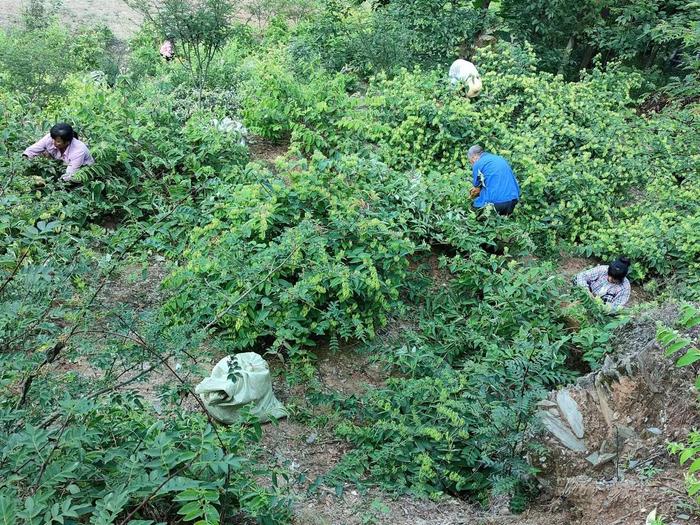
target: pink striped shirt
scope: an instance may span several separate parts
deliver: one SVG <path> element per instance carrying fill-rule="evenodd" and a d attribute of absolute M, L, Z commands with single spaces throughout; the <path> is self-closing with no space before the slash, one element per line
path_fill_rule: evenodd
<path fill-rule="evenodd" d="M 62 180 L 69 181 L 81 166 L 94 164 L 94 160 L 86 144 L 76 138 L 74 138 L 63 152 L 56 148 L 50 135 L 48 134 L 40 140 L 26 149 L 23 153 L 30 159 L 39 156 L 43 156 L 63 161 L 67 166 L 66 173 L 62 176 Z"/>
<path fill-rule="evenodd" d="M 170 40 L 165 40 L 162 44 L 160 48 L 160 55 L 167 59 L 172 59 L 174 55 L 174 46 Z"/>

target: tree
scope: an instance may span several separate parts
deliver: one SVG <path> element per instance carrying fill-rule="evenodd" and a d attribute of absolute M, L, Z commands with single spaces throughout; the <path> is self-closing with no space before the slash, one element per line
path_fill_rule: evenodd
<path fill-rule="evenodd" d="M 174 41 L 176 48 L 176 56 L 188 69 L 194 86 L 199 92 L 200 98 L 208 78 L 210 66 L 216 53 L 222 49 L 232 33 L 231 20 L 233 13 L 233 5 L 230 0 L 124 0 L 127 5 L 140 12 L 151 22 L 162 36 Z"/>
<path fill-rule="evenodd" d="M 504 0 L 501 5 L 500 14 L 507 22 L 514 35 L 530 42 L 534 47 L 540 60 L 541 67 L 550 71 L 564 73 L 569 69 L 573 60 L 583 53 L 586 41 L 585 35 L 601 12 L 596 0 Z"/>
<path fill-rule="evenodd" d="M 620 60 L 628 65 L 645 69 L 656 68 L 667 74 L 677 71 L 681 60 L 688 62 L 688 44 L 697 39 L 697 29 L 700 18 L 700 3 L 696 0 L 515 0 L 503 0 L 500 12 L 515 36 L 528 41 L 534 46 L 543 68 L 554 72 L 567 73 L 572 77 L 576 77 L 578 71 L 589 67 L 595 54 L 602 55 L 603 61 Z"/>

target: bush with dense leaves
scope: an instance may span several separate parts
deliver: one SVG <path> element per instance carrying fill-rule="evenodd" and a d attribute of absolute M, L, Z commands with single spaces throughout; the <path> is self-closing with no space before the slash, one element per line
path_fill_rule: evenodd
<path fill-rule="evenodd" d="M 321 157 L 291 165 L 277 176 L 253 169 L 249 171 L 247 184 L 222 185 L 202 207 L 203 219 L 190 236 L 190 247 L 183 253 L 184 261 L 166 283 L 176 292 L 164 309 L 175 323 L 193 320 L 203 322 L 215 317 L 218 329 L 224 330 L 236 348 L 243 349 L 274 340 L 273 348 L 311 346 L 315 337 L 335 333 L 344 338 L 372 338 L 395 304 L 407 266 L 406 256 L 415 251 L 415 244 L 400 231 L 400 213 L 388 210 L 382 183 L 390 187 L 395 174 L 380 164 L 351 158 L 334 162 Z"/>
<path fill-rule="evenodd" d="M 524 193 L 517 214 L 543 248 L 552 248 L 568 242 L 587 254 L 606 258 L 625 251 L 638 263 L 633 266 L 634 277 L 643 278 L 672 271 L 689 272 L 696 257 L 692 224 L 699 214 L 694 190 L 698 142 L 691 139 L 688 148 L 682 138 L 696 126 L 693 110 L 663 119 L 647 119 L 635 113 L 633 92 L 640 86 L 641 77 L 612 67 L 606 72 L 595 70 L 575 83 L 564 82 L 563 78 L 534 70 L 535 57 L 529 49 L 505 44 L 480 50 L 476 60 L 486 88 L 478 99 L 463 98 L 453 91 L 442 72 L 403 71 L 392 78 L 378 74 L 361 94 L 343 95 L 342 87 L 348 83 L 342 76 L 330 78 L 334 91 L 303 88 L 281 60 L 272 80 L 255 79 L 255 103 L 244 101 L 244 114 L 254 115 L 273 104 L 282 110 L 274 123 L 257 119 L 251 120 L 262 133 L 292 132 L 292 145 L 305 152 L 318 148 L 327 155 L 357 153 L 380 160 L 395 170 L 416 170 L 437 186 L 450 183 L 458 189 L 472 178 L 466 155 L 469 144 L 480 143 L 488 150 L 505 156 L 511 163 Z M 650 238 L 633 226 L 633 236 L 625 226 L 637 212 L 635 204 L 667 214 L 666 226 L 672 221 L 687 229 L 676 236 Z M 655 250 L 633 249 L 636 242 L 656 242 Z M 685 221 L 668 199 L 683 201 Z M 467 201 L 466 192 L 453 194 L 452 201 Z M 290 93 L 303 93 L 291 101 L 281 98 Z"/>

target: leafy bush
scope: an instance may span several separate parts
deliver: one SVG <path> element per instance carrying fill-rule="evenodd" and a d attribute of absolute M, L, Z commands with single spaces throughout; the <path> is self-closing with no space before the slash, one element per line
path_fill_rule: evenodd
<path fill-rule="evenodd" d="M 333 71 L 350 70 L 355 71 L 365 78 L 381 72 L 391 74 L 403 68 L 412 69 L 417 66 L 425 68 L 444 67 L 466 52 L 478 34 L 494 22 L 491 11 L 473 9 L 472 3 L 459 0 L 440 2 L 433 0 L 418 0 L 383 2 L 372 10 L 366 5 L 355 6 L 350 2 L 340 0 L 327 3 L 325 12 L 299 26 L 291 43 L 294 56 L 303 60 L 318 56 L 323 66 Z"/>
<path fill-rule="evenodd" d="M 514 263 L 505 265 L 499 258 L 475 251 L 469 259 L 458 257 L 442 261 L 450 269 L 450 280 L 435 290 L 424 290 L 418 308 L 416 329 L 398 336 L 397 344 L 404 343 L 397 352 L 395 345 L 379 350 L 382 362 L 396 368 L 400 375 L 389 380 L 384 388 L 370 391 L 359 400 L 349 399 L 341 407 L 351 420 L 338 426 L 337 432 L 355 446 L 331 475 L 360 480 L 365 479 L 390 489 L 434 496 L 444 493 L 465 494 L 485 501 L 491 492 L 511 494 L 514 504 L 526 493 L 536 471 L 526 459 L 529 450 L 536 450 L 538 445 L 527 438 L 536 425 L 532 417 L 536 404 L 551 389 L 570 380 L 573 372 L 566 367 L 568 356 L 578 352 L 575 338 L 566 330 L 560 303 L 569 299 L 563 284 L 548 266 L 521 267 Z M 595 327 L 599 320 L 594 308 L 584 320 L 584 327 L 609 335 L 609 327 Z"/>
<path fill-rule="evenodd" d="M 247 159 L 247 150 L 238 144 L 240 137 L 233 134 L 221 133 L 210 123 L 215 114 L 206 111 L 181 113 L 176 98 L 163 92 L 157 84 L 144 84 L 130 91 L 113 90 L 101 84 L 74 79 L 63 82 L 70 94 L 37 117 L 47 123 L 44 129 L 12 129 L 12 141 L 7 144 L 16 159 L 23 149 L 41 136 L 54 121 L 70 121 L 87 143 L 97 163 L 80 169 L 75 178 L 82 185 L 63 196 L 66 202 L 62 210 L 56 210 L 56 218 L 70 220 L 80 224 L 109 214 L 120 219 L 137 218 L 151 214 L 162 204 L 180 199 L 215 172 L 231 168 Z M 15 108 L 22 104 L 20 100 L 8 98 L 6 103 Z"/>
<path fill-rule="evenodd" d="M 649 121 L 635 113 L 633 91 L 639 87 L 642 78 L 617 69 L 595 70 L 576 83 L 566 83 L 559 77 L 533 70 L 534 56 L 529 49 L 505 44 L 480 50 L 476 58 L 486 88 L 479 98 L 471 100 L 456 95 L 442 75 L 431 73 L 401 71 L 391 79 L 381 73 L 371 80 L 364 94 L 344 95 L 344 80 L 335 76 L 332 91 L 317 88 L 330 82 L 321 75 L 307 88 L 281 59 L 269 77 L 259 74 L 242 108 L 257 131 L 278 138 L 290 132 L 294 146 L 304 153 L 319 149 L 326 155 L 356 153 L 380 160 L 396 170 L 415 170 L 439 186 L 448 182 L 463 187 L 471 176 L 465 150 L 475 142 L 510 159 L 524 194 L 517 215 L 543 249 L 553 250 L 564 241 L 586 254 L 605 258 L 624 252 L 635 259 L 634 276 L 645 279 L 672 271 L 691 275 L 696 255 L 693 223 L 698 214 L 695 186 L 696 140 L 684 146 L 682 130 L 691 131 L 696 125 L 693 109 Z M 648 235 L 650 226 L 679 229 L 675 236 Z M 450 201 L 468 203 L 466 193 L 452 195 Z M 675 210 L 680 206 L 691 219 L 682 221 Z"/>
<path fill-rule="evenodd" d="M 253 481 L 253 475 L 265 475 L 243 453 L 248 445 L 259 437 L 253 430 L 239 427 L 213 429 L 203 417 L 172 411 L 165 420 L 159 420 L 145 410 L 139 398 L 127 394 L 96 401 L 64 399 L 62 424 L 47 428 L 30 425 L 7 435 L 1 454 L 0 517 L 7 523 L 23 522 L 28 524 L 63 523 L 80 523 L 87 519 L 96 524 L 115 523 L 118 518 L 142 519 L 141 524 L 180 519 L 215 524 L 240 511 L 265 523 L 286 522 L 287 511 L 283 499 L 279 498 L 274 487 L 265 490 Z M 228 450 L 222 449 L 222 443 L 227 443 Z M 4 412 L 4 422 L 11 421 Z"/>
<path fill-rule="evenodd" d="M 341 112 L 338 107 L 346 103 L 346 77 L 342 75 L 330 76 L 322 72 L 310 68 L 297 74 L 291 69 L 288 55 L 279 51 L 260 58 L 256 57 L 245 62 L 242 67 L 243 82 L 240 87 L 242 111 L 247 126 L 262 137 L 277 140 L 288 138 L 294 131 L 303 150 L 309 152 L 319 149 L 327 150 L 331 136 L 324 137 L 320 132 L 324 127 L 331 133 L 332 124 Z"/>
<path fill-rule="evenodd" d="M 176 56 L 187 68 L 192 84 L 197 89 L 200 96 L 208 80 L 211 64 L 232 34 L 231 18 L 233 13 L 233 5 L 227 0 L 205 0 L 194 2 L 187 0 L 126 0 L 127 5 L 142 13 L 154 27 L 161 37 L 173 40 L 176 46 Z"/>
<path fill-rule="evenodd" d="M 350 159 L 340 162 L 318 158 L 291 166 L 278 177 L 252 171 L 246 184 L 222 187 L 206 205 L 201 226 L 192 231 L 184 263 L 168 278 L 168 285 L 178 292 L 166 305 L 166 312 L 176 324 L 186 319 L 202 322 L 214 318 L 219 329 L 225 330 L 239 350 L 274 339 L 273 348 L 313 345 L 313 337 L 334 333 L 344 338 L 371 338 L 378 327 L 385 323 L 387 313 L 398 298 L 398 291 L 407 266 L 406 256 L 415 250 L 414 244 L 402 234 L 392 216 L 383 210 L 383 202 L 375 190 L 383 181 L 389 181 L 393 174 L 380 165 Z"/>
<path fill-rule="evenodd" d="M 32 29 L 15 29 L 7 31 L 0 31 L 0 86 L 3 91 L 15 91 L 25 93 L 34 101 L 44 102 L 50 97 L 60 97 L 66 93 L 63 81 L 72 73 L 83 71 L 99 70 L 114 73 L 114 66 L 107 50 L 114 36 L 107 28 L 84 29 L 73 34 L 55 23 L 48 27 Z"/>

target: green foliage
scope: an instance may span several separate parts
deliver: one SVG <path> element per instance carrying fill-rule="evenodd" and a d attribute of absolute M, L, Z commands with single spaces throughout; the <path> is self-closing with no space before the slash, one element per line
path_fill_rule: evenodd
<path fill-rule="evenodd" d="M 271 63 L 252 79 L 242 105 L 249 125 L 265 136 L 280 138 L 291 132 L 292 145 L 304 153 L 319 149 L 327 155 L 358 153 L 378 159 L 395 170 L 415 170 L 440 189 L 449 183 L 465 192 L 446 192 L 452 204 L 464 203 L 471 170 L 465 155 L 469 144 L 478 143 L 510 160 L 524 192 L 517 214 L 540 246 L 553 250 L 563 241 L 574 245 L 583 253 L 606 259 L 623 252 L 633 259 L 634 276 L 642 279 L 674 272 L 691 277 L 698 257 L 695 221 L 699 215 L 697 200 L 697 141 L 686 137 L 697 125 L 697 114 L 691 106 L 681 112 L 669 111 L 664 117 L 647 120 L 635 112 L 632 92 L 640 86 L 642 77 L 615 69 L 591 72 L 575 83 L 533 69 L 534 57 L 530 49 L 505 44 L 480 50 L 476 58 L 486 89 L 476 100 L 457 97 L 442 75 L 403 71 L 391 78 L 381 74 L 371 80 L 364 94 L 346 95 L 347 78 L 307 75 L 311 83 L 299 81 L 283 59 Z M 671 229 L 676 233 L 663 237 L 649 232 Z"/>
<path fill-rule="evenodd" d="M 345 338 L 371 338 L 386 321 L 386 315 L 398 298 L 398 291 L 407 266 L 406 256 L 414 251 L 415 245 L 403 235 L 377 190 L 384 183 L 389 183 L 394 174 L 381 166 L 352 159 L 336 162 L 319 157 L 287 168 L 276 177 L 251 170 L 248 174 L 248 183 L 234 186 L 222 185 L 202 209 L 203 217 L 199 227 L 191 231 L 189 248 L 183 254 L 186 261 L 168 280 L 167 285 L 178 292 L 164 307 L 175 323 L 194 320 L 203 323 L 215 317 L 218 329 L 225 330 L 235 348 L 248 348 L 274 337 L 273 349 L 312 345 L 314 338 L 334 332 Z"/>
<path fill-rule="evenodd" d="M 700 469 L 700 432 L 696 430 L 689 433 L 686 443 L 669 443 L 669 452 L 679 455 L 680 464 L 683 465 L 690 461 L 686 481 L 688 495 L 694 498 L 696 503 L 700 503 L 700 480 L 697 473 Z M 694 338 L 683 336 L 671 328 L 664 326 L 660 326 L 657 333 L 657 341 L 666 348 L 665 355 L 673 356 L 682 351 L 683 355 L 676 360 L 676 366 L 681 367 L 690 366 L 700 360 L 700 350 L 698 343 L 697 331 Z M 700 311 L 695 305 L 687 304 L 681 308 L 681 315 L 678 325 L 685 330 L 689 332 L 700 325 Z M 700 375 L 695 382 L 696 389 L 700 390 Z"/>
<path fill-rule="evenodd" d="M 292 138 L 302 151 L 309 154 L 317 150 L 331 152 L 335 143 L 334 122 L 343 115 L 344 107 L 350 103 L 346 92 L 350 79 L 344 74 L 330 75 L 308 66 L 297 72 L 293 71 L 288 57 L 285 53 L 277 51 L 265 56 L 252 58 L 244 62 L 240 71 L 240 97 L 243 117 L 250 130 L 263 137 L 276 141 Z"/>
<path fill-rule="evenodd" d="M 355 6 L 356 2 L 346 2 L 342 0 L 333 0 L 326 3 L 325 11 L 299 27 L 291 44 L 295 57 L 309 59 L 317 56 L 323 66 L 334 71 L 353 71 L 365 77 L 382 72 L 390 74 L 404 68 L 446 66 L 453 60 L 464 54 L 478 34 L 493 24 L 492 12 L 474 9 L 472 3 L 459 0 L 444 2 L 432 0 L 418 0 L 387 2 L 373 10 L 366 5 Z"/>
<path fill-rule="evenodd" d="M 700 142 L 695 134 L 687 134 L 683 130 L 696 128 L 700 122 L 700 115 L 692 108 L 669 107 L 654 119 L 643 123 L 644 136 L 655 138 L 645 148 L 648 152 L 648 180 L 637 183 L 629 190 L 632 197 L 627 206 L 621 208 L 617 216 L 610 225 L 590 234 L 592 252 L 608 258 L 617 253 L 626 253 L 637 265 L 636 274 L 643 278 L 653 272 L 661 275 L 676 274 L 688 287 L 679 286 L 679 291 L 688 298 L 697 297 L 697 287 L 700 277 L 700 177 L 698 169 L 700 162 Z"/>
<path fill-rule="evenodd" d="M 116 523 L 128 513 L 131 518 L 155 521 L 171 521 L 175 512 L 185 520 L 212 525 L 226 522 L 219 509 L 237 509 L 263 523 L 279 523 L 285 520 L 287 511 L 274 486 L 265 490 L 252 480 L 255 475 L 267 475 L 242 454 L 257 438 L 253 428 L 236 427 L 214 430 L 203 417 L 173 411 L 160 420 L 147 411 L 138 397 L 131 395 L 116 395 L 96 402 L 65 397 L 60 403 L 64 411 L 62 423 L 46 429 L 28 424 L 22 429 L 7 434 L 1 454 L 0 515 L 4 523 L 44 524 L 49 523 Z M 142 510 L 137 505 L 144 499 L 150 504 Z M 228 451 L 222 451 L 220 439 L 228 445 Z M 9 413 L 4 410 L 4 422 Z"/>
<path fill-rule="evenodd" d="M 186 65 L 193 84 L 201 93 L 207 82 L 211 65 L 216 55 L 225 45 L 232 34 L 230 19 L 233 13 L 233 4 L 228 0 L 205 0 L 194 2 L 190 0 L 126 0 L 127 4 L 144 15 L 152 24 L 163 39 L 170 39 L 175 44 L 175 55 Z"/>
<path fill-rule="evenodd" d="M 324 422 L 344 418 L 335 430 L 354 447 L 335 470 L 318 481 L 368 483 L 434 497 L 447 493 L 484 501 L 493 493 L 509 494 L 513 512 L 526 506 L 535 472 L 529 462 L 535 403 L 549 390 L 600 364 L 623 317 L 611 319 L 585 294 L 570 289 L 547 259 L 564 248 L 604 258 L 623 253 L 634 259 L 635 279 L 674 278 L 672 291 L 691 297 L 698 291 L 697 106 L 685 99 L 657 114 L 639 115 L 636 94 L 650 85 L 641 75 L 603 61 L 574 82 L 536 69 L 537 64 L 572 72 L 593 51 L 585 44 L 593 26 L 610 55 L 624 56 L 627 67 L 647 58 L 649 38 L 662 61 L 676 45 L 683 68 L 695 63 L 692 6 L 636 12 L 634 2 L 617 5 L 601 27 L 591 4 L 501 4 L 517 37 L 533 28 L 532 45 L 500 42 L 473 55 L 485 85 L 478 99 L 461 97 L 445 79 L 446 64 L 471 52 L 475 37 L 495 23 L 484 2 L 375 2 L 373 6 L 333 2 L 318 11 L 313 2 L 296 9 L 279 0 L 249 4 L 250 11 L 268 19 L 259 31 L 231 22 L 229 1 L 138 3 L 153 18 L 132 41 L 126 72 L 86 78 L 88 71 L 103 68 L 111 35 L 101 30 L 66 32 L 36 3 L 24 29 L 0 33 L 0 207 L 0 321 L 0 514 L 9 522 L 175 523 L 288 522 L 287 498 L 276 488 L 278 471 L 256 463 L 252 451 L 261 429 L 252 419 L 223 430 L 183 405 L 191 380 L 207 372 L 197 364 L 240 348 L 289 354 L 288 380 L 314 385 L 315 356 L 306 350 L 320 343 L 339 353 L 349 340 L 364 342 L 393 378 L 358 398 L 317 392 L 308 401 L 324 400 L 338 410 Z M 465 150 L 477 142 L 511 161 L 524 194 L 512 218 L 472 209 L 468 194 L 471 176 Z M 58 120 L 72 122 L 97 162 L 80 170 L 74 187 L 57 181 L 64 167 L 45 158 L 27 164 L 20 152 Z M 255 149 L 261 139 L 290 144 L 285 161 L 247 164 L 249 155 L 239 136 L 218 131 L 212 119 L 243 118 Z M 162 366 L 170 367 L 156 401 L 123 393 Z M 156 52 L 163 37 L 173 37 L 180 62 L 164 63 Z M 128 279 L 155 296 L 140 304 Z M 539 16 L 513 19 L 520 7 Z M 682 449 L 695 461 L 696 441 Z M 650 25 L 626 27 L 631 16 Z M 699 358 L 690 350 L 679 364 Z"/>
<path fill-rule="evenodd" d="M 601 54 L 605 61 L 623 61 L 626 65 L 649 69 L 656 68 L 666 73 L 677 71 L 679 51 L 683 48 L 688 38 L 696 25 L 700 11 L 696 2 L 685 0 L 636 0 L 593 2 L 575 2 L 568 0 L 541 1 L 503 0 L 498 13 L 505 19 L 513 35 L 534 45 L 541 66 L 549 71 L 564 73 L 574 79 L 580 70 L 591 67 L 593 57 Z"/>
<path fill-rule="evenodd" d="M 522 267 L 514 263 L 506 265 L 495 256 L 479 255 L 478 250 L 468 259 L 457 257 L 442 261 L 450 269 L 451 280 L 436 290 L 426 290 L 418 307 L 417 328 L 399 336 L 397 343 L 405 343 L 398 351 L 395 346 L 372 349 L 381 352 L 381 361 L 397 369 L 400 375 L 389 380 L 384 388 L 370 391 L 358 400 L 349 398 L 342 407 L 350 420 L 336 427 L 339 434 L 355 446 L 330 476 L 357 480 L 366 478 L 390 490 L 405 491 L 436 497 L 444 493 L 466 493 L 479 500 L 485 501 L 491 492 L 516 495 L 525 493 L 535 471 L 524 458 L 538 446 L 526 438 L 535 426 L 532 417 L 536 404 L 549 390 L 570 379 L 572 374 L 565 366 L 567 355 L 575 351 L 575 341 L 566 331 L 561 315 L 561 301 L 568 297 L 559 278 L 552 275 L 549 267 Z M 588 317 L 591 328 L 598 320 Z"/>
<path fill-rule="evenodd" d="M 48 97 L 60 97 L 66 93 L 63 82 L 71 73 L 98 70 L 111 72 L 114 68 L 107 49 L 114 37 L 107 28 L 83 29 L 74 34 L 57 24 L 53 24 L 46 27 L 34 27 L 27 29 L 13 29 L 6 31 L 0 31 L 0 89 L 6 92 L 15 91 L 27 94 L 32 101 L 45 102 Z"/>

